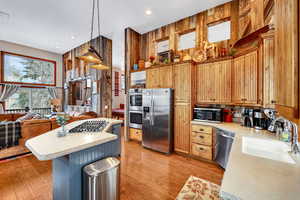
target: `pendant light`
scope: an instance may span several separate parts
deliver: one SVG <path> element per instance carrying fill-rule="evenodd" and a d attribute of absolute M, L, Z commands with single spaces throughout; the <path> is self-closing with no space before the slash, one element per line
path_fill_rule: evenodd
<path fill-rule="evenodd" d="M 88 50 L 88 52 L 83 55 L 78 57 L 80 59 L 90 64 L 89 67 L 92 68 L 99 70 L 109 70 L 110 68 L 110 67 L 103 64 L 103 59 L 102 57 L 97 50 L 93 47 L 91 43 L 92 43 L 94 27 L 94 23 L 95 7 L 95 1 L 97 1 L 97 10 L 98 28 L 98 38 L 100 35 L 100 15 L 99 0 L 93 0 L 92 13 L 91 32 L 90 46 Z M 99 45 L 99 50 L 100 48 L 100 43 Z"/>

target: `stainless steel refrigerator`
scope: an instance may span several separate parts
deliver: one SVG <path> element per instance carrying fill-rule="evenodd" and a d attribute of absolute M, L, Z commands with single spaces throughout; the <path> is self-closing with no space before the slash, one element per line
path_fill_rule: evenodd
<path fill-rule="evenodd" d="M 144 147 L 157 151 L 168 154 L 172 152 L 173 146 L 173 90 L 169 88 L 163 89 L 143 89 L 143 123 L 142 128 L 143 132 L 142 143 Z"/>

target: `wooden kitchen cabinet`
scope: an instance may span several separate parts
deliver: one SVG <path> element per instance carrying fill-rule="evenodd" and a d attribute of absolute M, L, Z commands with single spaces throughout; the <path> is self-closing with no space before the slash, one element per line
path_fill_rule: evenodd
<path fill-rule="evenodd" d="M 173 67 L 171 64 L 170 66 L 166 66 L 159 68 L 159 87 L 162 88 L 173 88 Z"/>
<path fill-rule="evenodd" d="M 211 64 L 201 64 L 199 65 L 198 65 L 196 70 L 197 76 L 196 84 L 197 94 L 197 103 L 211 103 L 215 102 L 213 100 L 215 91 L 214 90 L 214 73 L 213 68 Z"/>
<path fill-rule="evenodd" d="M 146 88 L 173 88 L 173 67 L 171 64 L 170 66 L 156 67 L 158 68 L 148 69 L 146 71 Z"/>
<path fill-rule="evenodd" d="M 173 80 L 175 93 L 174 96 L 175 102 L 189 102 L 191 101 L 192 79 L 192 64 L 190 63 L 184 63 L 182 64 L 178 64 L 173 66 L 174 74 L 174 82 Z"/>
<path fill-rule="evenodd" d="M 299 12 L 299 0 L 291 0 L 281 1 L 277 0 L 275 3 L 275 20 L 276 24 L 275 39 L 275 63 L 276 96 L 276 109 L 280 115 L 292 120 L 299 118 L 299 41 L 299 21 L 300 19 L 298 18 Z"/>
<path fill-rule="evenodd" d="M 258 60 L 257 51 L 255 51 L 239 57 L 238 57 L 234 59 L 233 70 L 232 75 L 233 73 L 232 81 L 233 79 L 232 99 L 233 103 L 255 105 L 259 104 L 258 103 Z"/>
<path fill-rule="evenodd" d="M 206 64 L 201 64 L 197 66 L 197 82 L 196 80 L 197 88 L 197 103 L 211 103 L 215 104 L 222 103 L 231 103 L 231 73 L 232 63 L 231 59 L 226 61 L 217 62 Z"/>
<path fill-rule="evenodd" d="M 196 124 L 192 124 L 191 127 L 191 131 L 190 140 L 191 138 L 190 145 L 190 152 L 193 157 L 205 159 L 209 160 L 213 160 L 213 147 L 215 146 L 216 140 L 215 132 L 213 128 L 209 126 L 200 125 Z"/>
<path fill-rule="evenodd" d="M 129 137 L 131 140 L 135 140 L 141 142 L 142 140 L 142 130 L 140 129 L 130 128 L 129 131 Z"/>
<path fill-rule="evenodd" d="M 187 103 L 175 103 L 174 114 L 174 149 L 177 153 L 178 152 L 186 154 L 189 154 L 190 146 L 190 130 L 191 110 L 191 104 Z"/>
<path fill-rule="evenodd" d="M 276 89 L 275 84 L 276 86 L 275 75 L 275 53 L 274 36 L 274 32 L 270 32 L 262 35 L 263 43 L 262 49 L 263 53 L 263 60 L 264 80 L 264 84 L 263 82 L 264 88 L 264 93 L 263 91 L 264 99 L 264 107 L 267 108 L 275 108 L 276 98 Z"/>
<path fill-rule="evenodd" d="M 155 68 L 151 69 L 147 69 L 146 72 L 146 88 L 159 88 L 159 68 Z"/>

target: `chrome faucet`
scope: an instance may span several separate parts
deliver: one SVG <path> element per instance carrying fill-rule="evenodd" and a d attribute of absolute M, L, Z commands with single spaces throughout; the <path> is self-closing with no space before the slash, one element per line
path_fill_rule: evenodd
<path fill-rule="evenodd" d="M 276 122 L 279 121 L 290 124 L 292 128 L 292 132 L 291 135 L 292 133 L 291 148 L 291 153 L 294 154 L 300 154 L 299 146 L 298 141 L 298 128 L 297 124 L 284 118 L 285 117 L 280 117 L 276 118 L 276 119 L 272 121 L 271 126 L 273 126 L 274 127 Z"/>

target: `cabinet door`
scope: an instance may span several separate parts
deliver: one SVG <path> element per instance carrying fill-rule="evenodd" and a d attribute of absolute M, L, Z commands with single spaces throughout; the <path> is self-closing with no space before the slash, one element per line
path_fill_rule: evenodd
<path fill-rule="evenodd" d="M 224 61 L 219 63 L 219 65 L 217 65 L 216 78 L 215 76 L 216 88 L 216 102 L 221 103 L 230 103 L 231 101 L 231 80 L 232 64 L 232 60 L 227 60 L 229 61 Z"/>
<path fill-rule="evenodd" d="M 172 65 L 168 66 L 165 66 L 160 68 L 159 71 L 159 78 L 160 76 L 159 87 L 162 88 L 173 88 L 173 69 Z"/>
<path fill-rule="evenodd" d="M 299 117 L 298 108 L 299 110 L 299 81 L 299 49 L 297 41 L 299 40 L 299 23 L 299 0 L 290 0 L 282 1 L 277 0 L 279 1 L 275 1 L 275 8 L 276 12 L 275 19 L 276 23 L 275 40 L 275 55 L 276 83 L 276 90 L 277 98 L 276 109 L 279 113 L 281 115 L 291 120 Z"/>
<path fill-rule="evenodd" d="M 265 38 L 263 41 L 263 59 L 264 79 L 264 107 L 269 108 L 275 108 L 276 99 L 275 86 L 275 82 L 274 55 L 275 51 L 274 46 L 274 37 L 268 37 L 270 38 Z"/>
<path fill-rule="evenodd" d="M 191 78 L 191 64 L 189 63 L 186 63 L 182 64 L 174 65 L 174 77 L 175 101 L 180 102 L 190 102 L 191 100 L 191 83 L 192 85 Z"/>
<path fill-rule="evenodd" d="M 214 93 L 212 93 L 214 89 L 213 84 L 212 84 L 214 79 L 211 78 L 211 73 L 215 72 L 210 68 L 213 67 L 209 64 L 202 64 L 197 66 L 197 82 L 196 80 L 197 86 L 196 85 L 197 95 L 197 103 L 206 103 L 213 102 L 214 97 Z"/>
<path fill-rule="evenodd" d="M 243 103 L 244 95 L 244 56 L 240 56 L 240 57 L 234 59 L 233 69 L 233 73 L 232 93 L 233 91 L 232 97 L 232 101 L 235 103 Z"/>
<path fill-rule="evenodd" d="M 190 104 L 186 103 L 177 103 L 176 105 L 175 103 L 174 118 L 174 147 L 175 151 L 187 154 L 189 153 L 190 145 L 190 132 L 191 108 Z"/>
<path fill-rule="evenodd" d="M 257 51 L 245 55 L 244 74 L 244 103 L 249 104 L 257 104 L 258 100 L 258 62 Z"/>
<path fill-rule="evenodd" d="M 159 88 L 159 81 L 160 83 L 159 76 L 159 68 L 154 68 L 156 69 L 147 69 L 146 72 L 146 88 Z"/>

